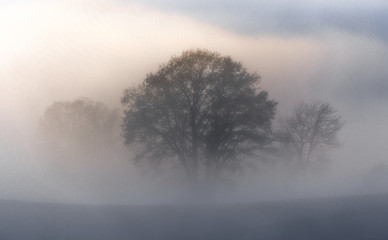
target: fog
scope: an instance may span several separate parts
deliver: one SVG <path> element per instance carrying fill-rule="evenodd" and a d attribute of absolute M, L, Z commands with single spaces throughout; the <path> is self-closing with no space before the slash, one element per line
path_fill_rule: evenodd
<path fill-rule="evenodd" d="M 259 164 L 258 170 L 248 169 L 244 174 L 234 177 L 233 188 L 219 191 L 220 198 L 235 201 L 247 201 L 346 195 L 386 191 L 384 185 L 388 178 L 383 178 L 383 183 L 371 184 L 367 182 L 375 169 L 388 164 L 386 143 L 388 114 L 387 76 L 388 52 L 386 25 L 386 3 L 377 1 L 359 2 L 351 6 L 346 2 L 316 1 L 310 4 L 292 4 L 288 1 L 230 2 L 225 5 L 214 2 L 209 3 L 193 1 L 183 7 L 177 0 L 161 4 L 155 1 L 75 1 L 1 1 L 0 10 L 0 198 L 11 199 L 100 204 L 118 204 L 156 202 L 182 199 L 185 191 L 171 183 L 169 176 L 160 177 L 144 173 L 134 168 L 130 160 L 131 154 L 125 147 L 119 131 L 115 132 L 115 141 L 98 156 L 93 156 L 97 151 L 93 148 L 88 156 L 76 149 L 71 157 L 53 149 L 42 136 L 40 125 L 46 109 L 56 101 L 72 101 L 84 97 L 103 103 L 110 109 L 123 110 L 120 101 L 124 89 L 142 82 L 147 73 L 157 71 L 159 64 L 166 63 L 171 56 L 181 54 L 183 50 L 201 48 L 219 52 L 241 62 L 251 72 L 258 72 L 262 78 L 262 88 L 268 91 L 270 98 L 278 102 L 277 119 L 289 113 L 296 102 L 319 99 L 332 104 L 346 122 L 339 136 L 342 146 L 330 153 L 330 162 L 325 173 L 313 175 L 308 186 L 301 186 L 299 180 L 290 181 L 284 172 L 272 164 Z"/>

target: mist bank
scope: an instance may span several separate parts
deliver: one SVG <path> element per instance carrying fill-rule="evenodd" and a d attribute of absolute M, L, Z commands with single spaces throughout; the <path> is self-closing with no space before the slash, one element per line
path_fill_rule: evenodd
<path fill-rule="evenodd" d="M 0 10 L 0 50 L 3 54 L 0 60 L 0 164 L 1 196 L 5 198 L 68 202 L 113 203 L 160 201 L 171 199 L 187 198 L 184 187 L 178 187 L 180 180 L 164 172 L 161 176 L 144 175 L 133 168 L 129 160 L 131 156 L 120 140 L 111 153 L 109 149 L 102 155 L 93 149 L 89 152 L 77 150 L 71 157 L 43 142 L 38 128 L 46 108 L 57 101 L 72 101 L 81 97 L 86 97 L 104 103 L 108 108 L 121 110 L 120 99 L 125 88 L 138 84 L 144 79 L 147 73 L 156 71 L 158 65 L 187 49 L 203 48 L 216 51 L 242 62 L 248 69 L 261 75 L 263 88 L 268 91 L 271 97 L 279 102 L 277 116 L 281 117 L 288 114 L 293 105 L 300 100 L 310 101 L 317 98 L 332 103 L 347 122 L 340 136 L 342 147 L 331 156 L 326 174 L 313 176 L 308 187 L 303 187 L 298 179 L 285 173 L 283 167 L 276 164 L 260 165 L 259 170 L 250 170 L 237 182 L 231 181 L 218 193 L 225 198 L 258 199 L 295 198 L 318 195 L 347 194 L 374 191 L 386 191 L 385 171 L 388 153 L 385 144 L 388 131 L 386 123 L 388 119 L 386 88 L 388 54 L 383 22 L 370 30 L 368 26 L 386 18 L 379 1 L 364 4 L 373 6 L 360 14 L 368 21 L 363 25 L 358 21 L 353 22 L 346 4 L 342 5 L 347 15 L 336 24 L 327 15 L 339 5 L 321 9 L 317 24 L 307 24 L 298 32 L 299 25 L 312 16 L 299 5 L 293 14 L 297 15 L 290 29 L 296 33 L 284 32 L 284 25 L 262 31 L 255 26 L 248 26 L 245 30 L 217 24 L 211 21 L 200 21 L 185 11 L 162 11 L 156 7 L 121 1 L 87 1 L 62 1 L 4 2 Z M 251 8 L 250 3 L 241 4 L 241 9 Z M 285 8 L 269 7 L 276 13 Z M 232 8 L 222 10 L 227 13 L 239 8 Z M 308 8 L 315 6 L 320 10 L 320 6 L 309 3 Z M 246 34 L 250 27 L 254 34 Z M 280 15 L 273 24 L 279 24 Z M 100 146 L 95 149 L 105 149 Z"/>

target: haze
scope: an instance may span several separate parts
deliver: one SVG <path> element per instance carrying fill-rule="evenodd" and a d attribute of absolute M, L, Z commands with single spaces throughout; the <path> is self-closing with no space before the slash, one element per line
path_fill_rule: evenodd
<path fill-rule="evenodd" d="M 374 167 L 388 164 L 388 150 L 386 146 L 388 131 L 388 82 L 386 78 L 388 74 L 388 5 L 383 1 L 286 1 L 228 1 L 224 3 L 217 1 L 188 1 L 184 4 L 179 1 L 94 1 L 90 0 L 54 1 L 21 1 L 1 1 L 0 9 L 0 198 L 70 202 L 103 203 L 123 203 L 144 201 L 154 195 L 157 187 L 134 170 L 129 161 L 129 154 L 123 145 L 115 157 L 106 162 L 100 160 L 86 164 L 73 162 L 61 168 L 57 168 L 41 156 L 45 151 L 38 134 L 39 121 L 47 107 L 56 101 L 70 101 L 83 97 L 102 102 L 110 108 L 118 108 L 121 112 L 120 99 L 125 88 L 141 82 L 148 72 L 153 72 L 173 55 L 179 55 L 183 50 L 201 48 L 219 52 L 241 62 L 252 72 L 256 71 L 261 75 L 263 88 L 269 92 L 270 98 L 279 102 L 277 117 L 285 116 L 297 101 L 320 99 L 331 103 L 347 122 L 340 134 L 341 148 L 331 154 L 330 170 L 320 185 L 319 191 L 321 195 L 333 193 L 341 194 L 367 191 L 357 187 Z M 251 198 L 285 195 L 265 187 L 260 191 L 254 191 L 257 177 L 251 177 L 240 193 Z"/>

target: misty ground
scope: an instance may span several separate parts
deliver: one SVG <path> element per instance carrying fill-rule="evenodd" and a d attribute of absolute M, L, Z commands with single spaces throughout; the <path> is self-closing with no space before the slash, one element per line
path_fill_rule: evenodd
<path fill-rule="evenodd" d="M 34 240 L 82 239 L 87 240 L 110 239 L 114 240 L 159 239 L 240 239 L 345 239 L 388 239 L 388 194 L 380 194 L 326 199 L 304 200 L 252 203 L 184 205 L 185 204 L 129 206 L 95 206 L 24 202 L 0 200 L 0 240 L 21 240 L 25 239 Z"/>

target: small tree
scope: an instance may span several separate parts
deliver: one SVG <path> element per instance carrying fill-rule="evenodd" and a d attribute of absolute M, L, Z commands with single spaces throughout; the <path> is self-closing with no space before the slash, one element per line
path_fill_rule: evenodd
<path fill-rule="evenodd" d="M 307 103 L 301 102 L 296 105 L 293 111 L 281 124 L 279 134 L 280 139 L 290 150 L 296 154 L 299 164 L 302 166 L 304 174 L 306 174 L 306 170 L 311 161 L 313 155 L 318 153 L 319 150 L 331 147 L 335 147 L 339 146 L 339 142 L 337 138 L 337 134 L 345 123 L 335 109 L 328 103 L 324 103 L 317 101 L 311 103 Z"/>
<path fill-rule="evenodd" d="M 260 77 L 255 73 L 250 73 L 239 63 L 234 61 L 229 57 L 223 57 L 216 53 L 203 50 L 185 51 L 180 57 L 172 57 L 168 63 L 161 65 L 157 72 L 148 74 L 143 83 L 139 86 L 126 89 L 121 102 L 125 105 L 123 131 L 126 144 L 136 152 L 135 161 L 141 161 L 146 160 L 157 165 L 163 161 L 168 162 L 176 160 L 184 170 L 188 178 L 193 185 L 197 185 L 201 175 L 209 181 L 218 177 L 222 171 L 235 169 L 241 164 L 243 157 L 252 154 L 262 146 L 268 142 L 268 137 L 271 131 L 271 122 L 275 113 L 276 102 L 268 100 L 268 93 L 259 89 Z"/>

